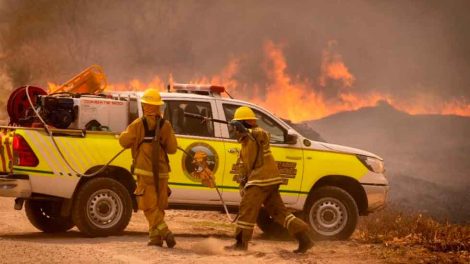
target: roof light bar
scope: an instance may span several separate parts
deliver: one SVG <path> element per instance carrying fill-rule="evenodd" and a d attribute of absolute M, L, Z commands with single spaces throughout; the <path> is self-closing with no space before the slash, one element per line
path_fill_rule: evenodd
<path fill-rule="evenodd" d="M 222 92 L 226 92 L 224 87 L 223 86 L 219 86 L 208 84 L 191 84 L 173 83 L 172 87 L 176 92 L 183 93 L 192 93 L 205 95 L 220 96 Z"/>

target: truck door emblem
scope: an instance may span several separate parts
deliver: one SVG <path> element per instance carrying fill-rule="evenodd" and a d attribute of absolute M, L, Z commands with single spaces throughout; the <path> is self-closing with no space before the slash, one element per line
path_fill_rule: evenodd
<path fill-rule="evenodd" d="M 214 175 L 217 169 L 218 165 L 218 157 L 216 151 L 209 145 L 205 143 L 201 142 L 196 142 L 187 147 L 183 156 L 182 162 L 184 172 L 187 177 L 192 181 L 196 182 L 200 182 L 204 185 L 210 187 L 214 187 L 215 177 Z"/>

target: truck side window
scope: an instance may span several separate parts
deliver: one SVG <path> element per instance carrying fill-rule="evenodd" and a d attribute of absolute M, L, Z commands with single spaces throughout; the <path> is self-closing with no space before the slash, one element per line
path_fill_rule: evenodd
<path fill-rule="evenodd" d="M 168 118 L 172 125 L 176 134 L 209 137 L 214 137 L 214 126 L 213 121 L 209 121 L 189 115 L 205 116 L 204 117 L 212 118 L 211 104 L 206 102 L 184 101 L 167 101 L 167 108 L 165 113 L 165 117 Z"/>
<path fill-rule="evenodd" d="M 259 126 L 271 134 L 271 143 L 285 143 L 285 130 L 277 123 L 270 117 L 259 111 L 255 109 L 253 109 L 257 118 L 258 118 L 257 122 L 258 126 Z M 226 120 L 228 121 L 232 120 L 236 109 L 241 106 L 238 105 L 224 104 L 223 103 L 223 107 Z M 235 134 L 233 130 L 228 126 L 230 138 L 235 139 Z"/>

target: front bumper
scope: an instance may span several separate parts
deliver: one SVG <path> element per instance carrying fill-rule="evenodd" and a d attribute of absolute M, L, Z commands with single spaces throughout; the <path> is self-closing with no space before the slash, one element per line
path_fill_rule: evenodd
<path fill-rule="evenodd" d="M 22 174 L 0 174 L 0 197 L 11 197 L 26 198 L 31 196 L 31 184 L 28 175 Z"/>
<path fill-rule="evenodd" d="M 368 202 L 368 212 L 373 212 L 381 209 L 385 207 L 386 201 L 388 194 L 389 190 L 389 186 L 387 185 L 362 184 L 366 194 Z"/>

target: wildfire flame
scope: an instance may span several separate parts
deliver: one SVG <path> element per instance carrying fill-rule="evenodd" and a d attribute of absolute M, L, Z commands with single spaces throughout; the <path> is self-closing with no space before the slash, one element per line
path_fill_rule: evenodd
<path fill-rule="evenodd" d="M 351 87 L 355 81 L 355 77 L 350 73 L 348 69 L 344 64 L 341 55 L 332 51 L 337 42 L 334 41 L 329 41 L 328 48 L 323 51 L 322 55 L 321 70 L 321 74 L 319 78 L 319 84 L 324 87 L 327 85 L 327 79 L 342 81 L 343 87 Z"/>
<path fill-rule="evenodd" d="M 212 76 L 203 76 L 187 82 L 197 84 L 210 84 L 223 86 L 236 97 L 259 105 L 269 110 L 278 116 L 296 122 L 322 118 L 338 112 L 356 110 L 363 107 L 375 106 L 379 101 L 384 101 L 399 110 L 412 114 L 450 114 L 464 116 L 470 116 L 470 103 L 462 98 L 446 101 L 438 97 L 427 94 L 420 94 L 404 99 L 375 91 L 361 92 L 354 91 L 354 86 L 356 79 L 345 64 L 340 54 L 335 51 L 336 42 L 331 41 L 323 52 L 320 67 L 320 75 L 315 78 L 302 78 L 298 76 L 291 76 L 287 71 L 288 65 L 282 50 L 282 46 L 271 41 L 267 41 L 264 45 L 264 62 L 261 66 L 268 80 L 263 84 L 249 84 L 240 82 L 237 78 L 242 62 L 239 58 L 232 58 L 220 72 Z M 165 85 L 166 81 L 159 76 L 155 76 L 150 82 L 143 82 L 138 79 L 131 80 L 127 83 L 120 83 L 108 84 L 107 90 L 118 91 L 142 91 L 148 88 L 153 88 L 163 91 L 167 90 Z M 325 92 L 332 86 L 336 87 L 335 96 L 326 96 Z M 49 90 L 53 89 L 56 85 L 49 83 Z M 169 75 L 170 83 L 172 83 L 173 76 Z"/>

